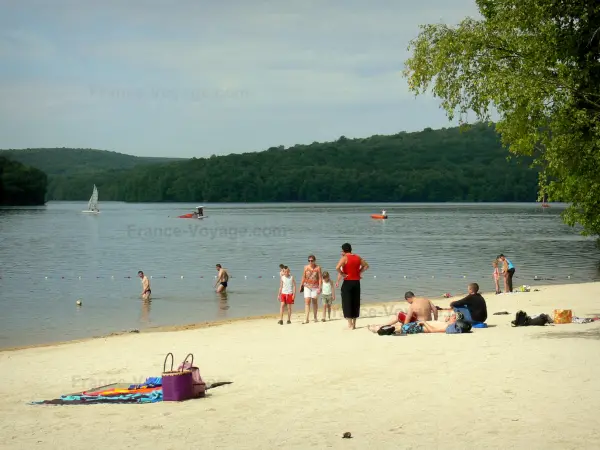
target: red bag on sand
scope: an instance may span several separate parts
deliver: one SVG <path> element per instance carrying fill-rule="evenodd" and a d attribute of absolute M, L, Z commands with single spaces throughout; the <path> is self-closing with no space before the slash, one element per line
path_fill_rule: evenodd
<path fill-rule="evenodd" d="M 189 370 L 192 372 L 193 388 L 193 398 L 200 398 L 205 396 L 206 386 L 202 379 L 200 375 L 199 368 L 193 366 L 193 354 L 188 354 L 185 359 L 183 363 L 179 366 L 178 370 Z M 190 356 L 191 358 L 191 362 L 186 362 Z"/>
<path fill-rule="evenodd" d="M 405 312 L 402 311 L 398 313 L 398 320 L 400 323 L 404 323 L 407 316 Z M 415 322 L 417 321 L 417 317 L 416 314 L 413 313 L 413 314 L 409 322 Z"/>

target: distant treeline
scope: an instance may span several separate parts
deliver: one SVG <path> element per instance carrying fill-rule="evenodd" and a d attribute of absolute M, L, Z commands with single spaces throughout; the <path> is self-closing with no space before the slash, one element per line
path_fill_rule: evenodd
<path fill-rule="evenodd" d="M 0 205 L 7 206 L 43 205 L 45 201 L 47 186 L 47 175 L 39 169 L 27 166 L 16 161 L 12 161 L 7 158 L 0 156 Z"/>
<path fill-rule="evenodd" d="M 152 164 L 137 165 L 134 169 L 114 165 L 107 169 L 105 163 L 103 170 L 69 171 L 67 166 L 62 174 L 51 176 L 48 189 L 48 200 L 88 200 L 94 182 L 98 187 L 101 201 L 114 200 L 133 202 L 321 202 L 413 202 L 484 201 L 491 202 L 536 201 L 537 171 L 528 167 L 531 160 L 507 160 L 508 151 L 501 146 L 499 137 L 493 128 L 479 123 L 466 131 L 455 128 L 408 133 L 403 132 L 392 136 L 374 136 L 363 139 L 349 139 L 342 137 L 333 142 L 298 145 L 290 148 L 274 147 L 262 152 L 240 154 L 162 163 L 157 160 Z"/>

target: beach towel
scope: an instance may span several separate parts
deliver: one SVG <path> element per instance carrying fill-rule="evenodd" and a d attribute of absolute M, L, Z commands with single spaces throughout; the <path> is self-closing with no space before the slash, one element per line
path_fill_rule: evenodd
<path fill-rule="evenodd" d="M 160 389 L 148 394 L 123 394 L 111 396 L 93 395 L 70 395 L 62 396 L 57 399 L 31 402 L 32 405 L 63 405 L 86 404 L 104 404 L 111 403 L 115 404 L 132 403 L 138 404 L 145 403 L 154 403 L 162 401 L 162 389 Z"/>
<path fill-rule="evenodd" d="M 133 404 L 154 403 L 163 401 L 163 396 L 162 387 L 156 387 L 151 392 L 145 393 L 122 393 L 117 391 L 127 389 L 118 384 L 104 386 L 88 390 L 89 391 L 74 394 L 64 395 L 56 399 L 29 402 L 30 405 L 71 405 L 94 404 Z M 210 383 L 206 385 L 206 390 L 233 383 L 228 381 Z"/>

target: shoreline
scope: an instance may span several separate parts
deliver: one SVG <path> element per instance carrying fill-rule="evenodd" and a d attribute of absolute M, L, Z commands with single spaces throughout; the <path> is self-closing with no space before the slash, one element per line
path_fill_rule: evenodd
<path fill-rule="evenodd" d="M 115 339 L 90 338 L 73 345 L 46 344 L 45 348 L 0 353 L 0 363 L 7 368 L 1 388 L 0 416 L 8 418 L 0 423 L 0 431 L 7 450 L 29 448 L 76 450 L 110 444 L 115 450 L 135 448 L 172 448 L 180 443 L 193 443 L 204 448 L 242 448 L 253 450 L 281 447 L 292 450 L 311 448 L 350 449 L 372 447 L 440 448 L 461 450 L 465 448 L 516 449 L 541 448 L 551 450 L 568 448 L 592 448 L 599 437 L 595 421 L 600 394 L 600 368 L 597 363 L 600 322 L 514 327 L 510 323 L 519 309 L 531 316 L 568 308 L 576 318 L 599 316 L 600 282 L 583 284 L 532 286 L 531 292 L 499 295 L 482 292 L 488 307 L 488 328 L 465 334 L 426 333 L 407 336 L 378 336 L 367 327 L 390 319 L 383 316 L 407 307 L 404 302 L 364 303 L 355 333 L 349 332 L 339 312 L 333 313 L 331 322 L 302 325 L 300 307 L 292 320 L 296 326 L 277 325 L 276 314 L 152 329 L 142 335 L 113 334 Z M 138 384 L 167 370 L 165 356 L 172 353 L 175 367 L 190 353 L 205 383 L 228 383 L 208 392 L 205 398 L 181 402 L 165 401 L 137 406 L 112 404 L 80 406 L 72 403 L 62 406 L 32 404 L 115 384 Z M 467 424 L 469 428 L 468 440 L 455 433 Z M 451 299 L 430 298 L 435 304 L 446 307 Z M 82 423 L 94 425 L 80 432 Z M 350 431 L 352 440 L 340 439 Z M 398 405 L 410 414 L 399 413 Z"/>
<path fill-rule="evenodd" d="M 0 353 L 41 348 L 56 347 L 102 339 L 112 338 L 132 334 L 146 334 L 170 332 L 176 332 L 218 327 L 241 322 L 253 322 L 270 319 L 277 320 L 279 313 L 274 313 L 211 321 L 196 322 L 186 324 L 153 326 L 142 330 L 137 329 L 117 331 L 102 335 L 93 336 L 77 339 L 19 346 L 0 348 Z M 385 314 L 389 305 L 395 303 L 406 303 L 402 298 L 383 302 L 377 302 L 365 303 L 361 305 L 361 318 L 388 317 L 396 314 L 401 310 L 406 310 L 407 307 L 394 307 L 390 310 L 390 314 Z M 593 282 L 558 284 L 552 284 L 531 286 L 531 293 L 536 289 L 544 289 L 552 287 L 577 286 L 600 283 L 592 281 Z M 441 296 L 435 297 L 429 297 L 436 305 L 440 302 L 450 302 L 454 299 L 464 297 L 467 293 L 460 293 L 449 298 Z M 336 316 L 341 310 L 341 298 L 332 308 L 332 320 L 341 320 Z M 384 315 L 364 315 L 365 310 L 375 310 L 379 308 L 384 308 Z M 482 291 L 482 295 L 489 301 L 490 295 L 496 297 L 493 291 L 488 292 Z M 304 315 L 304 310 L 292 313 L 292 318 Z M 318 318 L 322 313 L 322 304 L 318 311 Z M 527 294 L 517 291 L 512 294 Z"/>

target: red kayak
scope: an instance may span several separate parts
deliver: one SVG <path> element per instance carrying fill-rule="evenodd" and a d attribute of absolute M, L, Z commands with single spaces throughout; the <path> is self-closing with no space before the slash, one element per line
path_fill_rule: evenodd
<path fill-rule="evenodd" d="M 372 213 L 371 218 L 375 219 L 379 219 L 383 220 L 388 218 L 388 216 L 386 215 L 377 214 L 373 214 Z"/>

